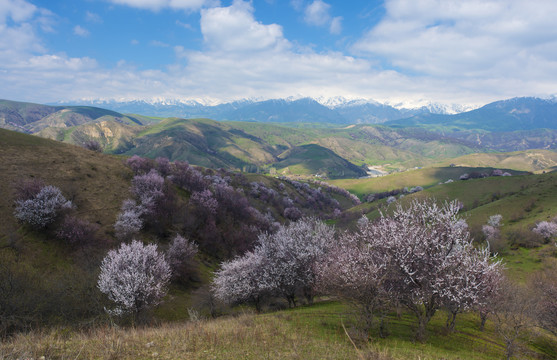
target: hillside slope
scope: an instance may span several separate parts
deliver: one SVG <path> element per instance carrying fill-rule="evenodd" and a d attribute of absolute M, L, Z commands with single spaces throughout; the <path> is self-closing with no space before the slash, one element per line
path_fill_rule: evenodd
<path fill-rule="evenodd" d="M 3 195 L 0 199 L 0 239 L 4 239 L 9 233 L 16 231 L 18 227 L 12 215 L 14 207 L 13 190 L 14 185 L 28 179 L 37 178 L 43 179 L 47 183 L 59 187 L 78 207 L 80 213 L 89 221 L 100 225 L 105 232 L 112 232 L 111 228 L 122 201 L 129 196 L 129 179 L 132 173 L 123 164 L 121 158 L 100 154 L 72 145 L 6 130 L 0 129 L 0 191 Z"/>
<path fill-rule="evenodd" d="M 141 125 L 142 121 L 132 116 L 128 116 L 109 110 L 94 107 L 80 106 L 51 106 L 5 100 L 0 100 L 0 127 L 12 130 L 30 133 L 35 133 L 49 127 L 59 127 L 66 128 L 100 120 L 112 120 L 127 124 Z"/>

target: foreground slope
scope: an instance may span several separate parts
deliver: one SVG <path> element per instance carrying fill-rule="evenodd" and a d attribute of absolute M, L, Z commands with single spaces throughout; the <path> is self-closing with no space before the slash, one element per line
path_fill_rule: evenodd
<path fill-rule="evenodd" d="M 18 226 L 15 222 L 12 214 L 14 209 L 13 196 L 13 186 L 27 179 L 39 178 L 50 184 L 57 186 L 78 206 L 80 213 L 90 221 L 99 224 L 107 233 L 113 223 L 122 201 L 129 196 L 128 191 L 131 172 L 123 164 L 121 158 L 100 154 L 75 146 L 7 130 L 0 129 L 0 191 L 3 195 L 0 199 L 0 239 L 17 230 Z"/>

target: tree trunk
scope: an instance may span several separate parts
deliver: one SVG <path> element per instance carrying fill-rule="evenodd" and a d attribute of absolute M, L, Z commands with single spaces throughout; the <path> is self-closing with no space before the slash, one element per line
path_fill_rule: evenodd
<path fill-rule="evenodd" d="M 489 313 L 486 311 L 480 311 L 480 321 L 481 319 L 480 325 L 480 329 L 478 330 L 483 331 L 485 327 L 485 326 L 488 316 Z"/>

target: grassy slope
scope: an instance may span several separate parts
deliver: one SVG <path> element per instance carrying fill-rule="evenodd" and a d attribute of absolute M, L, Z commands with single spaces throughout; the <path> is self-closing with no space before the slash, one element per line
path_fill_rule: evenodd
<path fill-rule="evenodd" d="M 345 310 L 336 304 L 321 304 L 316 306 L 258 316 L 246 315 L 235 318 L 224 318 L 209 322 L 167 325 L 160 327 L 133 330 L 99 329 L 88 335 L 71 333 L 66 330 L 55 330 L 45 335 L 23 335 L 12 342 L 0 344 L 0 357 L 95 358 L 147 358 L 157 352 L 159 358 L 253 358 L 322 358 L 339 359 L 354 358 L 359 356 L 345 336 L 340 323 L 340 317 L 345 315 Z M 0 189 L 2 194 L 10 194 L 13 182 L 25 176 L 40 176 L 48 182 L 61 187 L 65 193 L 72 192 L 76 194 L 76 202 L 82 214 L 92 221 L 99 221 L 108 231 L 122 199 L 128 196 L 129 176 L 128 170 L 122 166 L 120 159 L 87 151 L 77 147 L 8 131 L 0 130 L 1 149 Z M 501 342 L 494 340 L 493 332 L 479 333 L 475 327 L 476 320 L 472 315 L 464 316 L 458 324 L 460 332 L 449 336 L 442 335 L 443 314 L 438 313 L 431 326 L 432 336 L 426 345 L 416 344 L 412 341 L 411 318 L 391 318 L 392 336 L 384 340 L 375 338 L 373 348 L 364 347 L 361 352 L 368 354 L 377 352 L 398 359 L 418 358 L 423 359 L 492 359 L 499 358 L 502 353 Z M 509 193 L 524 190 L 530 196 L 536 196 L 539 207 L 535 207 L 527 219 L 533 221 L 546 217 L 555 212 L 556 173 L 540 176 L 522 176 L 476 180 L 448 184 L 425 191 L 441 198 L 441 193 L 435 193 L 433 189 L 443 189 L 448 197 L 472 194 L 480 199 L 494 191 Z M 44 258 L 35 265 L 46 268 L 52 266 L 52 261 L 61 262 L 57 266 L 71 271 L 71 264 L 64 261 L 65 254 L 53 244 L 31 234 L 20 232 L 31 246 L 25 254 Z M 469 216 L 484 220 L 493 211 L 502 212 L 514 205 L 516 195 L 502 198 L 496 208 L 490 209 L 491 203 L 479 207 Z M 10 195 L 0 198 L 1 230 L 13 230 L 18 227 L 13 222 Z M 169 299 L 169 306 L 181 307 L 179 313 L 183 314 L 190 302 L 178 291 L 174 291 L 175 299 Z M 544 350 L 548 359 L 556 353 L 545 345 Z M 262 177 L 256 176 L 249 180 L 275 181 Z M 6 233 L 2 233 L 0 241 L 4 242 Z M 43 263 L 47 255 L 51 263 Z M 152 348 L 145 345 L 154 341 Z M 114 204 L 107 207 L 100 204 Z"/>
<path fill-rule="evenodd" d="M 360 168 L 352 164 L 346 160 L 340 157 L 330 150 L 315 144 L 309 144 L 293 148 L 280 155 L 281 161 L 274 164 L 280 174 L 310 175 L 315 174 L 325 174 L 330 178 L 358 177 L 365 176 L 365 172 Z"/>
<path fill-rule="evenodd" d="M 504 240 L 513 232 L 522 230 L 529 231 L 538 221 L 548 221 L 557 215 L 557 172 L 535 175 L 524 175 L 508 177 L 494 177 L 464 181 L 457 181 L 452 183 L 433 186 L 421 192 L 406 196 L 401 202 L 406 202 L 413 198 L 432 197 L 440 201 L 457 199 L 462 202 L 466 210 L 464 216 L 471 227 L 478 229 L 485 223 L 491 215 L 498 214 L 503 215 L 503 225 L 501 229 L 501 235 Z M 540 269 L 555 261 L 553 244 L 549 244 L 538 248 L 528 249 L 521 248 L 514 250 L 507 247 L 501 253 L 509 272 L 512 277 L 524 281 L 532 271 Z M 384 199 L 373 203 L 368 203 L 355 207 L 352 211 L 367 213 L 370 218 L 375 218 L 379 216 L 378 209 L 386 206 Z"/>
<path fill-rule="evenodd" d="M 370 164 L 383 165 L 393 169 L 415 167 L 433 163 L 440 160 L 470 153 L 474 150 L 457 142 L 444 140 L 440 135 L 426 134 L 421 131 L 396 130 L 381 126 L 353 125 L 341 128 L 308 128 L 298 129 L 270 124 L 231 122 L 231 125 L 257 137 L 274 146 L 286 146 L 290 147 L 314 143 L 327 148 L 357 165 Z"/>
<path fill-rule="evenodd" d="M 540 172 L 545 170 L 549 170 L 557 165 L 557 152 L 548 150 L 529 150 L 506 153 L 479 153 L 471 154 L 449 160 L 440 164 L 442 166 L 447 166 L 451 163 L 461 166 L 478 166 L 500 168 L 504 168 L 534 172 Z"/>
<path fill-rule="evenodd" d="M 79 214 L 90 221 L 99 223 L 105 232 L 110 230 L 122 201 L 129 196 L 128 191 L 131 173 L 122 163 L 121 159 L 113 156 L 100 154 L 71 145 L 14 132 L 0 129 L 0 157 L 2 161 L 0 165 L 0 191 L 3 195 L 0 199 L 0 239 L 4 238 L 8 233 L 19 229 L 13 218 L 13 185 L 23 180 L 33 178 L 41 178 L 48 184 L 58 186 L 67 197 L 74 197 L 73 201 L 77 205 Z"/>
<path fill-rule="evenodd" d="M 73 144 L 81 144 L 89 140 L 93 140 L 98 141 L 105 150 L 126 149 L 133 146 L 133 140 L 137 133 L 141 131 L 142 127 L 125 124 L 111 119 L 86 123 L 78 126 L 68 128 L 54 127 L 46 128 L 35 134 L 45 138 L 57 140 Z"/>
<path fill-rule="evenodd" d="M 478 317 L 472 314 L 459 315 L 456 334 L 445 335 L 443 329 L 445 317 L 440 311 L 433 319 L 430 328 L 430 338 L 426 344 L 414 343 L 412 333 L 413 318 L 405 315 L 398 319 L 395 315 L 388 316 L 390 336 L 383 340 L 373 333 L 371 342 L 364 343 L 352 330 L 351 317 L 346 308 L 337 303 L 323 302 L 313 306 L 259 315 L 244 313 L 239 316 L 133 329 L 101 328 L 87 334 L 55 331 L 43 334 L 32 333 L 20 335 L 9 341 L 0 345 L 0 356 L 11 358 L 40 358 L 86 358 L 145 359 L 150 358 L 173 359 L 352 359 L 360 358 L 384 360 L 391 359 L 445 359 L 449 360 L 466 359 L 486 360 L 503 358 L 503 344 L 496 336 L 489 321 L 484 332 L 478 331 Z M 528 348 L 522 349 L 526 358 L 551 359 L 557 354 L 554 338 L 547 334 L 537 334 L 530 342 Z M 343 328 L 343 324 L 357 345 L 358 349 L 354 348 Z"/>
<path fill-rule="evenodd" d="M 413 187 L 417 186 L 428 187 L 452 179 L 457 181 L 460 176 L 465 173 L 478 172 L 484 172 L 491 173 L 494 168 L 474 167 L 427 167 L 429 168 L 417 169 L 375 178 L 334 180 L 328 181 L 334 185 L 345 188 L 359 196 L 375 192 L 380 192 L 409 187 Z M 514 174 L 519 174 L 524 172 L 508 170 Z"/>

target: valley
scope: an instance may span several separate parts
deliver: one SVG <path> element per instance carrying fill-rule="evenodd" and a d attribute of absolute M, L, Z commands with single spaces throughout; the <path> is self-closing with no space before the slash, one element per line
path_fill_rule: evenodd
<path fill-rule="evenodd" d="M 204 118 L 154 117 L 81 106 L 49 106 L 0 100 L 0 147 L 0 198 L 0 288 L 5 289 L 0 297 L 1 336 L 0 357 L 169 358 L 318 358 L 342 359 L 368 357 L 382 359 L 430 358 L 465 359 L 497 359 L 507 351 L 496 317 L 505 311 L 494 309 L 482 331 L 477 309 L 471 307 L 458 316 L 456 330 L 448 331 L 445 305 L 441 306 L 427 326 L 429 338 L 417 342 L 414 313 L 399 304 L 377 309 L 370 328 L 363 330 L 358 307 L 338 295 L 320 291 L 311 302 L 301 286 L 295 287 L 293 308 L 276 289 L 262 294 L 260 303 L 250 299 L 227 303 L 214 298 L 214 282 L 223 266 L 259 250 L 263 234 L 274 234 L 313 217 L 336 229 L 336 240 L 357 231 L 363 221 L 375 221 L 417 201 L 458 202 L 460 214 L 478 250 L 489 243 L 491 261 L 502 261 L 504 275 L 518 286 L 528 287 L 533 278 L 556 266 L 555 237 L 544 238 L 533 231 L 541 222 L 553 223 L 557 212 L 557 156 L 551 128 L 532 127 L 499 132 L 484 128 L 461 128 L 464 122 L 446 123 L 399 123 L 367 124 L 220 121 Z M 134 238 L 154 245 L 168 257 L 178 234 L 195 245 L 194 255 L 169 279 L 168 292 L 160 305 L 123 317 L 105 312 L 113 303 L 97 286 L 99 266 L 106 254 Z M 73 204 L 40 230 L 15 218 L 24 187 L 38 184 L 55 186 Z M 537 322 L 526 327 L 515 340 L 525 358 L 550 359 L 557 355 L 557 340 L 550 327 Z M 493 215 L 502 215 L 494 237 L 484 230 Z M 141 226 L 122 230 L 125 213 L 136 216 Z M 70 220 L 89 231 L 66 237 Z M 368 178 L 366 172 L 370 166 L 385 172 L 381 177 Z M 85 142 L 98 142 L 101 152 L 83 148 Z M 538 321 L 534 309 L 527 321 Z M 543 116 L 540 127 L 549 125 Z M 115 320 L 121 328 L 109 327 Z M 106 344 L 99 349 L 98 337 Z"/>

